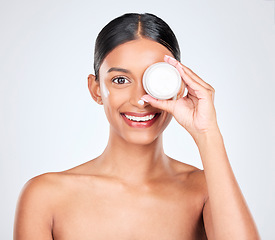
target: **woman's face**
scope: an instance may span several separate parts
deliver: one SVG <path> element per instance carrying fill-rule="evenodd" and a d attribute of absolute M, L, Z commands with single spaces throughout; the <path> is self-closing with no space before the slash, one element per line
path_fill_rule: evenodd
<path fill-rule="evenodd" d="M 148 144 L 155 140 L 164 130 L 170 122 L 172 117 L 169 113 L 153 107 L 147 103 L 141 106 L 138 102 L 145 93 L 142 83 L 142 77 L 147 67 L 157 62 L 163 62 L 164 55 L 173 56 L 171 52 L 164 46 L 154 41 L 141 38 L 143 39 L 134 40 L 120 45 L 110 52 L 104 60 L 99 70 L 100 91 L 105 112 L 111 127 L 111 131 L 128 142 L 139 144 Z M 134 116 L 140 114 L 153 115 L 158 113 L 154 119 L 150 121 L 140 122 L 134 121 L 142 119 L 136 119 L 128 120 L 124 114 Z"/>

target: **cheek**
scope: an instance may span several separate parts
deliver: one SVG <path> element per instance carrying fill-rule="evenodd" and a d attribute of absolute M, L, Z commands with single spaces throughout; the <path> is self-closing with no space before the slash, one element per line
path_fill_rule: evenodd
<path fill-rule="evenodd" d="M 125 101 L 129 101 L 129 99 L 131 96 L 131 92 L 129 88 L 117 88 L 109 84 L 107 84 L 104 82 L 103 81 L 101 88 L 101 92 L 104 98 L 105 98 L 105 102 L 109 104 L 107 105 L 112 105 L 114 108 L 114 105 L 118 106 L 119 105 L 125 103 Z"/>
<path fill-rule="evenodd" d="M 120 112 L 122 112 L 126 103 L 129 101 L 127 94 L 124 94 L 117 90 L 111 89 L 109 89 L 109 92 L 108 97 L 106 97 L 103 101 L 103 105 L 105 113 L 106 116 L 109 122 L 112 126 L 116 126 L 115 128 L 119 127 L 118 124 L 121 117 Z"/>
<path fill-rule="evenodd" d="M 106 86 L 105 82 L 103 81 L 101 84 L 102 88 L 101 86 L 101 91 L 103 97 L 104 95 L 104 98 L 108 98 L 110 93 L 107 87 Z"/>
<path fill-rule="evenodd" d="M 104 89 L 103 91 L 104 87 L 102 88 L 102 92 L 105 91 L 106 89 L 106 95 L 105 95 L 103 100 L 105 111 L 107 114 L 111 114 L 114 118 L 116 114 L 122 111 L 124 107 L 123 106 L 128 103 L 131 96 L 129 90 L 125 89 L 116 89 L 105 85 L 105 90 Z"/>

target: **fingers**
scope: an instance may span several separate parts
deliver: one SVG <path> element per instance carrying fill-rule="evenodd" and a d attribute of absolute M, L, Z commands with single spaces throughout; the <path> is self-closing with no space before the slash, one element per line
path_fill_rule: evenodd
<path fill-rule="evenodd" d="M 142 100 L 146 102 L 149 102 L 153 107 L 161 109 L 170 113 L 172 113 L 175 104 L 175 100 L 162 100 L 156 99 L 151 96 L 147 94 L 141 97 Z"/>
<path fill-rule="evenodd" d="M 168 63 L 176 67 L 186 84 L 190 87 L 195 91 L 203 91 L 207 90 L 207 92 L 211 93 L 212 99 L 214 99 L 214 95 L 215 91 L 213 87 L 204 81 L 198 76 L 190 69 L 185 66 L 175 59 L 169 56 L 165 55 L 164 60 Z"/>
<path fill-rule="evenodd" d="M 212 89 L 214 90 L 212 86 L 204 81 L 190 69 L 182 64 L 180 64 L 181 66 L 187 74 L 188 74 L 195 80 L 203 86 L 208 89 L 212 90 Z"/>
<path fill-rule="evenodd" d="M 204 91 L 205 89 L 204 87 L 197 82 L 192 79 L 189 75 L 185 73 L 183 69 L 179 66 L 179 63 L 175 66 L 179 72 L 181 76 L 185 82 L 187 86 L 186 86 L 188 90 L 188 91 L 193 90 L 193 93 L 199 93 Z M 201 94 L 198 95 L 199 94 L 193 94 L 195 95 L 199 98 L 203 97 L 202 96 L 198 96 Z"/>
<path fill-rule="evenodd" d="M 178 61 L 170 56 L 166 55 L 164 57 L 164 61 L 174 66 L 175 68 L 176 66 L 177 65 L 179 61 Z"/>
<path fill-rule="evenodd" d="M 203 86 L 208 89 L 214 90 L 212 86 L 204 81 L 190 69 L 182 64 L 180 62 L 173 58 L 169 56 L 165 55 L 164 60 L 169 63 L 175 67 L 176 67 L 178 63 L 180 67 L 183 68 L 184 71 L 197 82 Z"/>

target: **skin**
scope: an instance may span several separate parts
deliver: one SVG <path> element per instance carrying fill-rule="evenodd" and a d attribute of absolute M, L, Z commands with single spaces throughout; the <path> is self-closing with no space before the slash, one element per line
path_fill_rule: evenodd
<path fill-rule="evenodd" d="M 103 106 L 110 125 L 110 131 L 108 143 L 103 153 L 95 159 L 63 172 L 43 174 L 32 179 L 26 184 L 19 198 L 15 219 L 14 240 L 41 240 L 106 239 L 137 240 L 141 239 L 156 240 L 177 240 L 206 239 L 206 234 L 209 239 L 259 239 L 256 227 L 234 176 L 227 157 L 222 137 L 218 127 L 214 105 L 214 89 L 189 69 L 172 58 L 171 52 L 163 46 L 153 41 L 141 38 L 118 46 L 104 59 L 99 71 L 99 82 L 90 74 L 88 78 L 88 86 L 93 99 Z M 183 97 L 184 87 L 179 92 L 176 100 L 157 100 L 147 95 L 142 86 L 142 76 L 146 68 L 154 63 L 166 61 L 178 69 L 188 90 L 187 96 Z M 162 139 L 163 132 L 173 117 L 192 136 L 198 147 L 204 167 L 204 171 L 171 158 L 164 153 Z M 150 128 L 133 128 L 127 125 L 120 114 L 122 112 L 150 112 L 153 111 L 162 112 L 159 118 Z M 124 76 L 127 80 L 122 84 L 116 84 L 112 79 L 118 76 Z M 129 73 L 108 70 L 115 67 L 126 69 Z M 103 83 L 110 94 L 103 94 L 102 89 Z M 144 105 L 137 103 L 141 98 L 145 101 Z"/>

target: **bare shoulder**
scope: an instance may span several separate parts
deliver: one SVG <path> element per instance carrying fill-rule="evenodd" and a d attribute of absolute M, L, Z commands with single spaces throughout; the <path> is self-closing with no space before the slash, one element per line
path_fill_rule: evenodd
<path fill-rule="evenodd" d="M 62 196 L 62 194 L 61 194 L 66 188 L 70 182 L 74 180 L 73 178 L 76 175 L 66 171 L 63 172 L 51 172 L 42 174 L 34 177 L 27 182 L 25 184 L 20 194 L 19 199 L 19 203 L 21 200 L 21 202 L 29 199 L 29 200 L 34 201 L 45 202 L 49 207 L 49 205 L 52 201 L 56 201 L 58 197 Z"/>
<path fill-rule="evenodd" d="M 196 167 L 179 161 L 174 159 L 172 159 L 173 168 L 176 169 L 176 174 L 179 180 L 184 183 L 185 186 L 191 186 L 192 190 L 196 191 L 201 194 L 202 194 L 205 199 L 206 199 L 208 194 L 207 192 L 207 188 L 204 170 L 202 170 Z"/>
<path fill-rule="evenodd" d="M 61 173 L 45 173 L 34 177 L 27 182 L 25 184 L 21 192 L 21 196 L 19 197 L 22 197 L 22 195 L 35 195 L 46 194 L 53 191 L 57 187 L 58 181 L 59 183 L 62 175 Z"/>
<path fill-rule="evenodd" d="M 197 175 L 204 176 L 204 171 L 196 167 L 186 163 L 181 162 L 177 160 L 170 158 L 171 162 L 171 164 L 178 174 L 187 174 L 189 176 L 194 175 L 199 176 Z"/>
<path fill-rule="evenodd" d="M 54 210 L 55 202 L 58 191 L 59 173 L 47 173 L 35 177 L 29 180 L 24 186 L 22 190 L 18 199 L 15 216 L 14 229 L 14 240 L 21 239 L 52 239 L 52 230 Z M 35 224 L 36 228 L 32 228 Z"/>
<path fill-rule="evenodd" d="M 33 178 L 26 182 L 22 189 L 18 199 L 17 212 L 20 212 L 26 209 L 30 209 L 39 208 L 39 212 L 46 211 L 50 214 L 51 210 L 51 203 L 53 202 L 60 185 L 61 179 L 62 174 L 58 173 L 44 173 L 46 174 L 39 175 Z"/>

